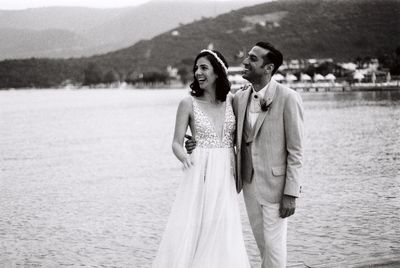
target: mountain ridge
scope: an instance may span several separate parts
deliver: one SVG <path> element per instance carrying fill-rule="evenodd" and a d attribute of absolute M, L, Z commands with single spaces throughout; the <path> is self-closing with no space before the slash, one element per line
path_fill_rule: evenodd
<path fill-rule="evenodd" d="M 142 41 L 128 48 L 109 53 L 92 58 L 100 62 L 113 61 L 121 61 L 124 57 L 133 65 L 140 65 L 142 69 L 165 68 L 166 64 L 179 65 L 180 59 L 191 58 L 199 51 L 212 43 L 214 47 L 221 50 L 231 64 L 237 64 L 241 62 L 234 58 L 240 48 L 249 49 L 251 45 L 261 40 L 268 40 L 281 49 L 286 58 L 333 58 L 337 60 L 351 60 L 359 56 L 366 56 L 377 57 L 381 54 L 393 52 L 400 43 L 400 15 L 400 1 L 396 0 L 327 0 L 323 1 L 315 0 L 298 1 L 294 0 L 282 0 L 248 7 L 212 18 L 207 18 L 197 22 L 184 25 L 157 36 L 149 41 Z M 250 24 L 242 18 L 259 15 L 274 14 L 278 12 L 288 12 L 286 16 L 280 20 L 279 25 L 267 22 L 263 25 L 256 23 Z M 172 31 L 180 32 L 178 36 L 173 36 Z"/>
<path fill-rule="evenodd" d="M 22 34 L 16 40 L 8 39 L 7 43 L 15 43 L 14 48 L 0 49 L 0 59 L 8 59 L 30 57 L 58 57 L 63 58 L 87 56 L 113 51 L 130 46 L 142 39 L 148 39 L 177 26 L 181 23 L 189 23 L 204 16 L 208 17 L 215 16 L 233 9 L 260 2 L 262 0 L 253 0 L 246 2 L 241 1 L 209 2 L 176 1 L 166 2 L 151 2 L 133 7 L 113 9 L 102 9 L 71 7 L 55 7 L 32 9 L 16 11 L 8 11 L 0 10 L 0 28 L 13 28 L 21 34 L 21 30 L 46 30 L 51 29 L 68 30 L 82 37 L 81 42 L 82 48 L 69 50 L 68 47 L 61 49 L 51 47 L 46 55 L 47 38 L 42 35 L 42 54 L 31 53 L 33 50 L 28 47 L 33 31 L 22 41 Z M 0 33 L 0 48 L 5 46 L 5 39 Z M 28 48 L 22 54 L 20 51 L 19 46 Z M 58 49 L 58 54 L 53 53 L 53 49 Z"/>
<path fill-rule="evenodd" d="M 59 60 L 34 59 L 30 60 L 0 62 L 0 80 L 13 82 L 22 79 L 6 72 L 11 69 L 17 73 L 39 72 L 31 66 L 38 68 L 41 73 L 32 74 L 28 80 L 12 84 L 13 87 L 19 87 L 24 84 L 34 84 L 29 79 L 37 79 L 36 75 L 45 76 L 56 68 L 60 68 L 59 72 L 40 86 L 56 86 L 66 79 L 76 83 L 83 83 L 85 71 L 91 68 L 98 73 L 112 73 L 122 81 L 126 79 L 134 80 L 149 72 L 165 73 L 168 65 L 190 74 L 194 58 L 200 50 L 211 45 L 222 52 L 230 65 L 239 65 L 242 59 L 237 55 L 245 53 L 258 41 L 269 41 L 282 51 L 285 59 L 331 58 L 335 61 L 351 61 L 357 58 L 368 58 L 388 59 L 400 51 L 400 0 L 284 0 L 265 3 L 228 12 L 213 18 L 206 18 L 171 29 L 149 40 L 142 40 L 126 48 L 107 53 L 79 59 Z M 4 83 L 1 87 L 7 87 Z"/>

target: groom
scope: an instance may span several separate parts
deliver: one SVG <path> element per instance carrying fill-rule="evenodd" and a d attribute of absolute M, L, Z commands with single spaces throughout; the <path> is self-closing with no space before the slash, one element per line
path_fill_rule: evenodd
<path fill-rule="evenodd" d="M 238 193 L 242 190 L 251 227 L 261 254 L 263 268 L 286 267 L 287 218 L 295 213 L 296 199 L 300 193 L 300 183 L 303 149 L 303 111 L 302 102 L 299 94 L 285 86 L 271 79 L 282 63 L 283 58 L 282 53 L 268 43 L 259 41 L 250 51 L 242 63 L 244 67 L 243 77 L 251 83 L 235 94 L 233 101 L 233 107 L 237 121 L 236 147 L 237 151 L 237 170 L 236 185 Z M 187 150 L 191 151 L 190 144 L 186 144 Z"/>
<path fill-rule="evenodd" d="M 282 63 L 283 58 L 282 53 L 268 43 L 259 41 L 249 52 L 247 57 L 243 61 L 244 68 L 243 77 L 251 83 L 241 91 L 237 92 L 232 103 L 237 120 L 237 178 L 236 182 L 238 193 L 243 188 L 243 194 L 249 219 L 262 259 L 262 268 L 281 267 L 286 267 L 286 257 L 287 217 L 294 215 L 296 199 L 300 193 L 300 183 L 303 149 L 303 111 L 302 102 L 299 94 L 271 79 Z"/>

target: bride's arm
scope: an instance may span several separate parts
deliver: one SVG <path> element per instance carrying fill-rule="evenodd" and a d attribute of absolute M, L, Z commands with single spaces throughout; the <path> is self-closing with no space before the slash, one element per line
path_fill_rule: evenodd
<path fill-rule="evenodd" d="M 187 155 L 183 147 L 184 137 L 188 127 L 190 119 L 190 114 L 192 109 L 192 105 L 191 98 L 189 97 L 182 100 L 179 104 L 176 116 L 174 136 L 173 138 L 172 147 L 173 152 L 178 159 L 183 163 L 185 169 L 190 167 L 193 164 L 190 159 L 189 155 Z"/>

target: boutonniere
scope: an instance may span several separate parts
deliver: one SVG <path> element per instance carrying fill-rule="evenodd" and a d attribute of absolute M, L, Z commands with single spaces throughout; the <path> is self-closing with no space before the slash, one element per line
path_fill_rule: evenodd
<path fill-rule="evenodd" d="M 265 112 L 268 111 L 272 103 L 271 101 L 268 105 L 267 102 L 265 99 L 262 99 L 260 100 L 261 110 Z"/>

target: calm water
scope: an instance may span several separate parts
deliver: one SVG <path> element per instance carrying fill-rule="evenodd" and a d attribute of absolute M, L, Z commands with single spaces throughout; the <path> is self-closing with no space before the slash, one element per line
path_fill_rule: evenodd
<path fill-rule="evenodd" d="M 183 90 L 96 90 L 69 91 L 41 90 L 37 91 L 0 91 L 0 267 L 64 267 L 150 267 L 163 231 L 181 174 L 180 165 L 171 152 L 172 133 L 177 103 L 187 92 Z M 304 180 L 304 192 L 295 215 L 290 218 L 288 239 L 289 265 L 304 264 L 310 265 L 367 259 L 394 258 L 400 256 L 400 92 L 366 92 L 362 93 L 311 93 L 303 95 L 306 114 L 306 129 Z M 257 250 L 241 203 L 246 244 L 253 265 L 258 263 Z"/>

